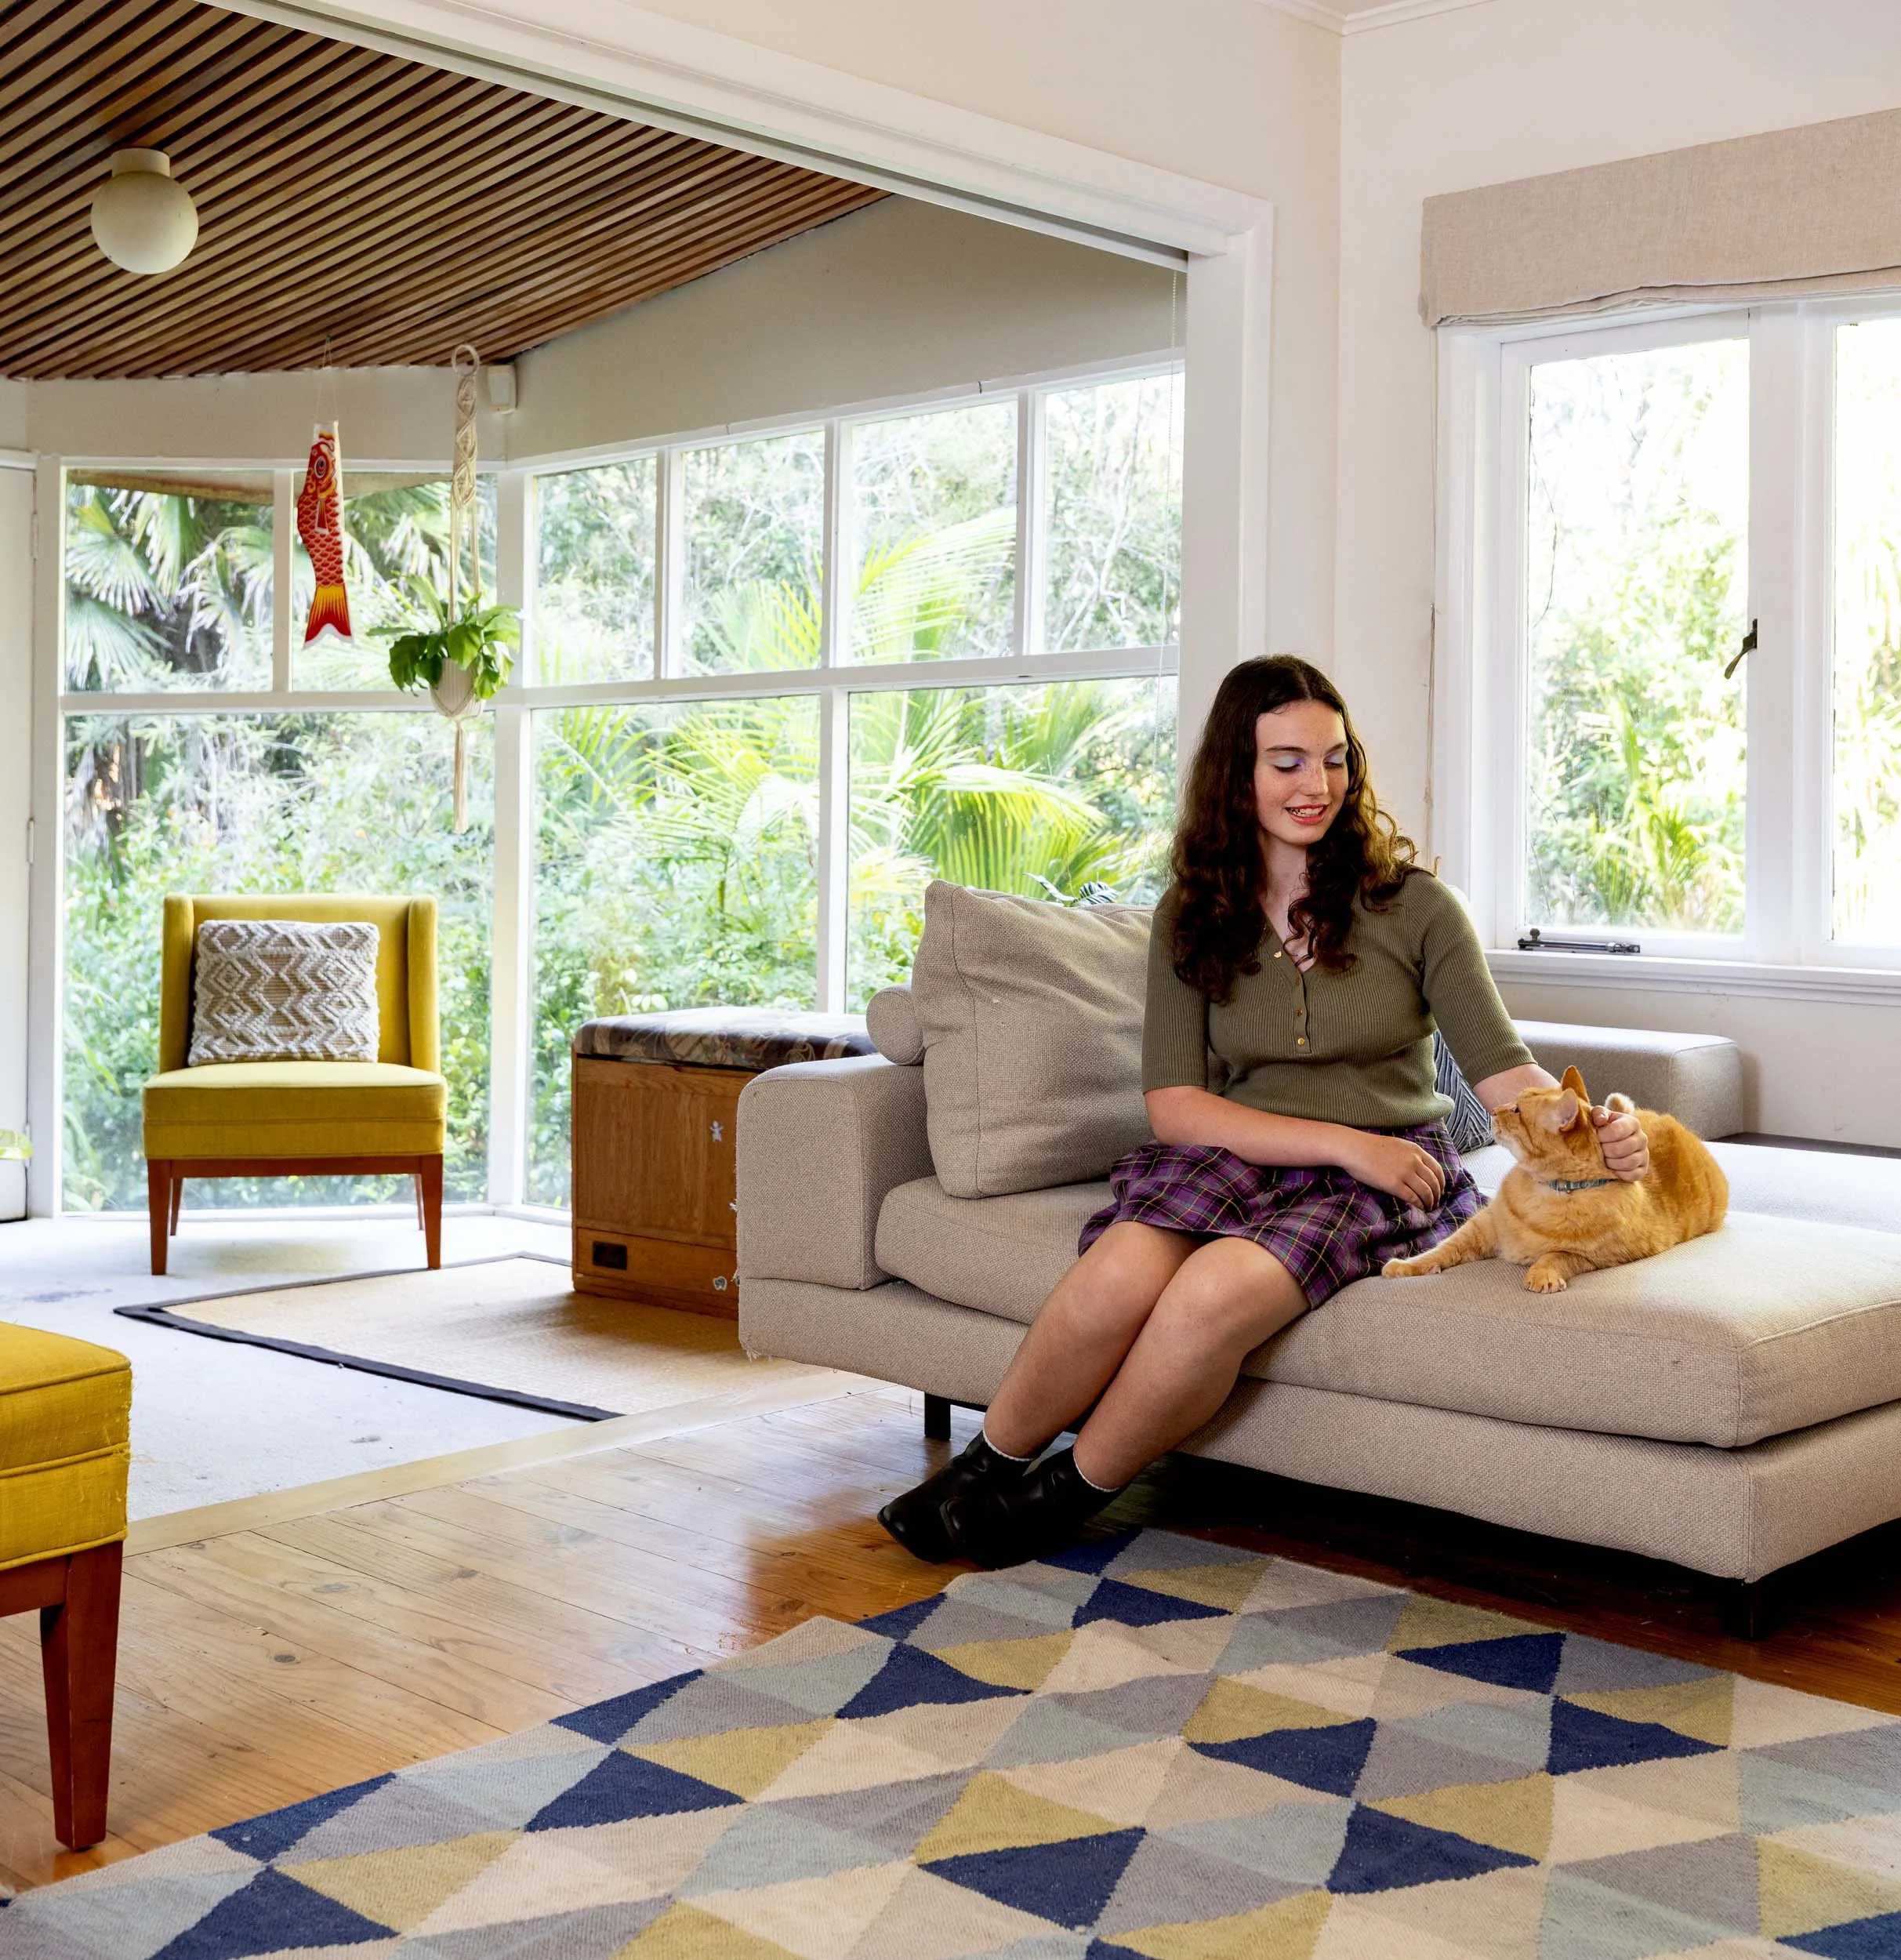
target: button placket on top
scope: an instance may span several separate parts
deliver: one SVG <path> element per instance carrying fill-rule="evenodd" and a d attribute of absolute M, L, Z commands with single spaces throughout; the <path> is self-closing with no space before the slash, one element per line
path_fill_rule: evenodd
<path fill-rule="evenodd" d="M 1272 957 L 1276 960 L 1286 959 L 1295 984 L 1296 994 L 1293 1018 L 1293 1031 L 1296 1048 L 1303 1051 L 1309 1049 L 1307 975 L 1298 963 L 1286 954 L 1284 946 L 1277 946 Z"/>

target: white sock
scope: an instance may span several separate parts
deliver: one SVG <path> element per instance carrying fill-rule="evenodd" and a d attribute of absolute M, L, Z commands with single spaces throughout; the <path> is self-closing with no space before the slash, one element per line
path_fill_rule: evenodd
<path fill-rule="evenodd" d="M 1123 1486 L 1105 1486 L 1096 1483 L 1081 1471 L 1079 1463 L 1076 1462 L 1072 1449 L 1072 1458 L 1078 1475 L 1090 1489 L 1106 1495 L 1113 1495 Z"/>
<path fill-rule="evenodd" d="M 992 1453 L 1007 1461 L 1027 1465 L 1033 1460 L 1034 1452 L 1030 1455 L 1019 1456 L 1000 1450 L 989 1436 L 986 1425 L 980 1431 L 982 1439 Z"/>

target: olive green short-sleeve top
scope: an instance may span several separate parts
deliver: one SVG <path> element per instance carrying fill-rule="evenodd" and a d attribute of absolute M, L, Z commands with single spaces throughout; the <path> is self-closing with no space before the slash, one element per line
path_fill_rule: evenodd
<path fill-rule="evenodd" d="M 1348 944 L 1357 962 L 1344 975 L 1314 966 L 1303 974 L 1272 929 L 1263 930 L 1258 973 L 1238 975 L 1230 1000 L 1213 1004 L 1174 973 L 1173 939 L 1181 893 L 1173 887 L 1155 909 L 1150 942 L 1144 1033 L 1144 1087 L 1203 1087 L 1261 1111 L 1372 1129 L 1410 1127 L 1442 1119 L 1452 1105 L 1435 1088 L 1431 1034 L 1438 1028 L 1468 1080 L 1475 1082 L 1533 1061 L 1501 1002 L 1472 925 L 1457 897 L 1438 879 L 1422 871 L 1408 877 L 1388 906 L 1375 911 L 1357 902 Z"/>

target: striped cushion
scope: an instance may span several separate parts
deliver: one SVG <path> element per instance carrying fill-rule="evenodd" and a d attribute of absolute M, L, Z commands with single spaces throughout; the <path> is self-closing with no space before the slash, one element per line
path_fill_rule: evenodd
<path fill-rule="evenodd" d="M 322 924 L 282 920 L 207 920 L 198 927 L 189 1064 L 292 1060 L 375 1062 L 379 1035 L 376 973 L 379 927 L 365 920 Z"/>

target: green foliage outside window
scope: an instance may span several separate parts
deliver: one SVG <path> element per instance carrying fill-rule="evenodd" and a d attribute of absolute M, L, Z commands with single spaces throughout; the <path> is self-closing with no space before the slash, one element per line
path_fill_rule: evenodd
<path fill-rule="evenodd" d="M 1744 343 L 1717 342 L 1542 365 L 1533 371 L 1527 594 L 1530 690 L 1527 757 L 1526 924 L 1645 925 L 1685 931 L 1738 933 L 1743 919 L 1746 670 L 1724 677 L 1743 637 L 1747 503 L 1748 368 Z"/>

